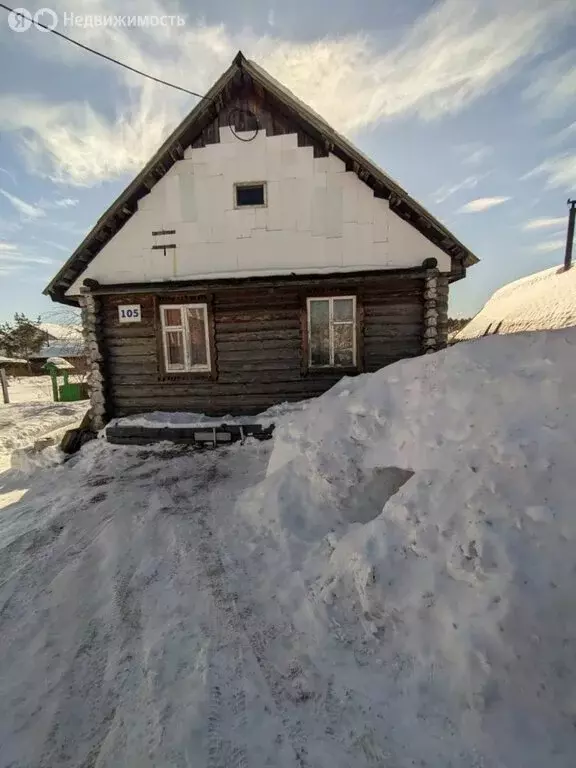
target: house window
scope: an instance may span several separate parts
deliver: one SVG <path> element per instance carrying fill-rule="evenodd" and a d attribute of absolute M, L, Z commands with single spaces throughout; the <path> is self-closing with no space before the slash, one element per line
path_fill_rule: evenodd
<path fill-rule="evenodd" d="M 266 198 L 266 186 L 264 182 L 240 183 L 235 185 L 235 205 L 237 208 L 242 207 L 263 207 L 267 205 Z"/>
<path fill-rule="evenodd" d="M 211 370 L 211 366 L 208 335 L 208 317 L 206 304 L 187 304 L 185 305 L 160 305 L 160 311 L 165 368 L 166 372 L 207 372 Z"/>
<path fill-rule="evenodd" d="M 356 296 L 344 296 L 342 297 L 312 298 L 307 299 L 308 341 L 309 367 L 356 367 Z"/>

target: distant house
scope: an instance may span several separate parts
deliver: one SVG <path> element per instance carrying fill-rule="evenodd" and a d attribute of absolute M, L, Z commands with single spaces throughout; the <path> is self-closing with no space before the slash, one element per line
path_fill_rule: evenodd
<path fill-rule="evenodd" d="M 40 328 L 45 335 L 45 342 L 39 351 L 29 356 L 30 366 L 30 372 L 36 375 L 45 374 L 44 365 L 49 358 L 63 358 L 73 366 L 75 372 L 82 374 L 87 371 L 87 363 L 84 340 L 81 329 L 77 327 L 50 323 L 41 323 Z"/>
<path fill-rule="evenodd" d="M 23 376 L 29 374 L 29 368 L 27 360 L 5 356 L 0 353 L 0 367 L 3 368 L 7 376 Z"/>
<path fill-rule="evenodd" d="M 433 351 L 446 345 L 448 283 L 461 279 L 478 259 L 398 184 L 267 73 L 240 54 L 100 220 L 44 291 L 56 301 L 82 307 L 91 369 L 89 376 L 94 424 L 99 425 L 109 417 L 151 410 L 189 410 L 217 414 L 257 412 L 277 402 L 317 396 L 344 375 L 375 370 L 399 359 Z"/>
<path fill-rule="evenodd" d="M 526 331 L 548 330 L 576 326 L 576 267 L 565 271 L 563 265 L 544 270 L 512 282 L 497 290 L 481 310 L 455 337 L 455 341 L 464 341 L 495 334 L 508 334 Z"/>

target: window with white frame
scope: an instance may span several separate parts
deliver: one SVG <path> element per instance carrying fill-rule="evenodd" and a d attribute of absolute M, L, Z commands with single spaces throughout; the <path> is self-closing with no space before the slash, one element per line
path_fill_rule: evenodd
<path fill-rule="evenodd" d="M 208 331 L 208 316 L 206 304 L 160 305 L 160 312 L 165 368 L 166 372 L 207 372 L 211 370 L 211 366 Z"/>
<path fill-rule="evenodd" d="M 309 367 L 354 367 L 356 363 L 356 296 L 341 296 L 337 297 L 307 298 L 308 343 Z"/>

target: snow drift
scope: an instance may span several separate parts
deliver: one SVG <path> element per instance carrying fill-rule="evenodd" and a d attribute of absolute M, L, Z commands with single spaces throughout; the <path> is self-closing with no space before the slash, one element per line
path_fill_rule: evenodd
<path fill-rule="evenodd" d="M 385 718 L 386 744 L 396 764 L 458 765 L 531 766 L 573 764 L 576 747 L 574 685 L 576 681 L 575 542 L 576 396 L 573 385 L 576 369 L 576 330 L 483 340 L 415 361 L 403 362 L 375 374 L 345 381 L 310 405 L 305 414 L 280 427 L 270 464 L 273 473 L 290 477 L 290 467 L 301 467 L 301 483 L 316 500 L 306 511 L 308 526 L 321 519 L 317 508 L 327 507 L 326 524 L 360 519 L 353 509 L 372 505 L 372 522 L 334 528 L 328 565 L 318 562 L 311 588 L 328 624 L 337 627 L 342 641 L 364 652 L 369 670 L 361 692 Z M 391 499 L 384 489 L 379 504 L 367 489 L 384 469 L 395 467 L 414 473 Z M 286 541 L 294 541 L 293 526 L 287 527 Z"/>
<path fill-rule="evenodd" d="M 336 768 L 392 767 L 569 768 L 576 752 L 576 649 L 574 476 L 576 469 L 576 330 L 488 338 L 341 382 L 328 393 L 279 418 L 274 443 L 230 448 L 203 454 L 168 447 L 153 449 L 116 448 L 96 440 L 69 464 L 36 476 L 36 485 L 0 519 L 0 675 L 0 765 L 125 766 L 165 765 Z"/>
<path fill-rule="evenodd" d="M 495 292 L 479 313 L 456 335 L 455 340 L 460 341 L 493 334 L 507 334 L 527 331 L 550 330 L 576 326 L 576 268 L 565 271 L 563 266 L 547 269 L 527 276 L 507 284 Z"/>

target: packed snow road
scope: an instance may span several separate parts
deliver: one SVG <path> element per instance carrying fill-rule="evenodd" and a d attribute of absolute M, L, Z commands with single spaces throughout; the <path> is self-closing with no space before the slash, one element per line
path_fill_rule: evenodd
<path fill-rule="evenodd" d="M 278 606 L 257 604 L 264 575 L 241 540 L 227 534 L 234 508 L 245 490 L 263 479 L 270 447 L 259 444 L 200 454 L 172 447 L 152 450 L 112 448 L 100 441 L 87 447 L 83 457 L 40 477 L 21 501 L 18 514 L 2 521 L 0 634 L 2 639 L 0 720 L 1 766 L 235 766 L 307 766 L 319 763 L 308 755 L 312 732 L 322 734 L 315 747 L 325 757 L 332 752 L 338 766 L 340 706 L 331 691 L 329 675 L 325 679 L 300 656 L 297 633 Z M 316 675 L 314 701 L 307 689 L 307 675 Z"/>

